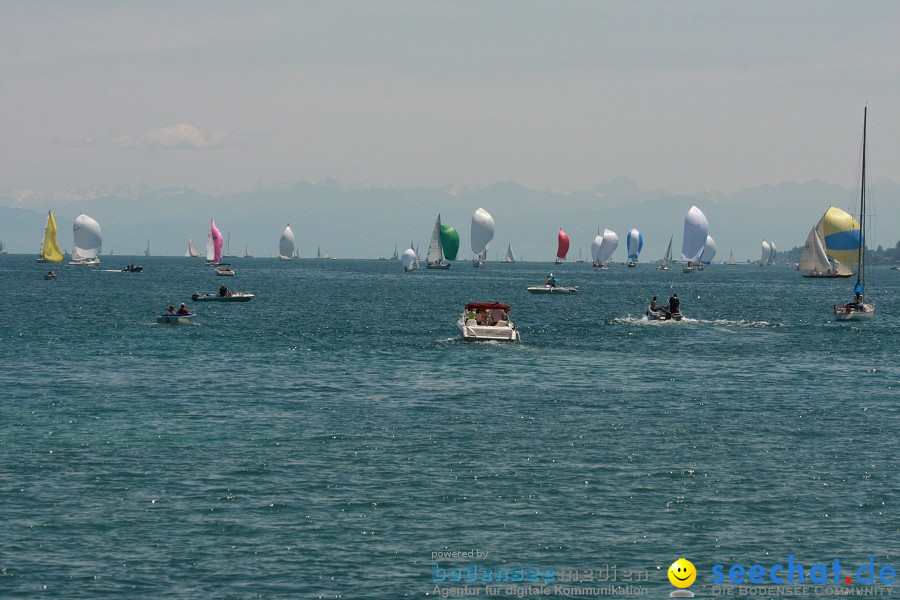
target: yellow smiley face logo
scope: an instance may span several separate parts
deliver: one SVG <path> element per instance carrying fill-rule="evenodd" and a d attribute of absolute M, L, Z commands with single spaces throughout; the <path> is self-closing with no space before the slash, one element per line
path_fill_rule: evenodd
<path fill-rule="evenodd" d="M 685 558 L 680 558 L 668 568 L 668 577 L 673 586 L 680 588 L 686 588 L 692 585 L 696 578 L 697 571 L 693 564 Z"/>

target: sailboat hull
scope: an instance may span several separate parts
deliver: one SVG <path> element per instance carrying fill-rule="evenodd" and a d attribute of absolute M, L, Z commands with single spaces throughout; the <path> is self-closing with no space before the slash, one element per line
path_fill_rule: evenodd
<path fill-rule="evenodd" d="M 840 322 L 843 321 L 869 321 L 874 315 L 874 306 L 867 304 L 863 304 L 861 309 L 847 305 L 842 306 L 838 305 L 834 305 L 835 320 Z"/>
<path fill-rule="evenodd" d="M 429 263 L 431 264 L 426 264 L 426 268 L 429 269 L 448 269 L 451 267 L 451 263 Z"/>

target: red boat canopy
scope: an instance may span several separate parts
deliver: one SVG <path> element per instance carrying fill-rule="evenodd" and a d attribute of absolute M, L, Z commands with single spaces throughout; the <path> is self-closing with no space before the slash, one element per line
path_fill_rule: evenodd
<path fill-rule="evenodd" d="M 465 306 L 466 310 L 476 309 L 474 310 L 483 309 L 501 309 L 507 312 L 511 311 L 510 310 L 510 306 L 502 304 L 496 303 L 480 302 L 482 303 L 470 303 Z"/>

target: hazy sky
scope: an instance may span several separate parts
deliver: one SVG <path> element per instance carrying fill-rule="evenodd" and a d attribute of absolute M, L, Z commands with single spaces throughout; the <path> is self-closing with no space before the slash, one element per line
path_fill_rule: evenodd
<path fill-rule="evenodd" d="M 278 181 L 336 179 L 344 183 L 415 185 L 482 185 L 511 179 L 535 188 L 584 189 L 624 174 L 643 186 L 687 193 L 707 189 L 730 191 L 759 184 L 820 179 L 850 187 L 856 174 L 863 106 L 869 104 L 871 175 L 900 180 L 900 2 L 793 1 L 626 2 L 384 1 L 260 2 L 45 2 L 0 0 L 0 188 L 62 190 L 124 184 L 185 185 L 204 191 L 236 191 Z"/>

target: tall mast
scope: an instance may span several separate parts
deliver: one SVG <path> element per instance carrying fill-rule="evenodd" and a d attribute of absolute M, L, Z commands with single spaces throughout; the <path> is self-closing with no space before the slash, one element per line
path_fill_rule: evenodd
<path fill-rule="evenodd" d="M 865 263 L 865 248 L 866 238 L 865 234 L 866 212 L 865 204 L 866 182 L 866 131 L 867 105 L 864 109 L 864 123 L 863 134 L 862 157 L 861 189 L 860 210 L 860 250 L 858 254 L 857 286 L 862 286 L 862 293 L 864 293 L 865 277 L 864 269 Z"/>

